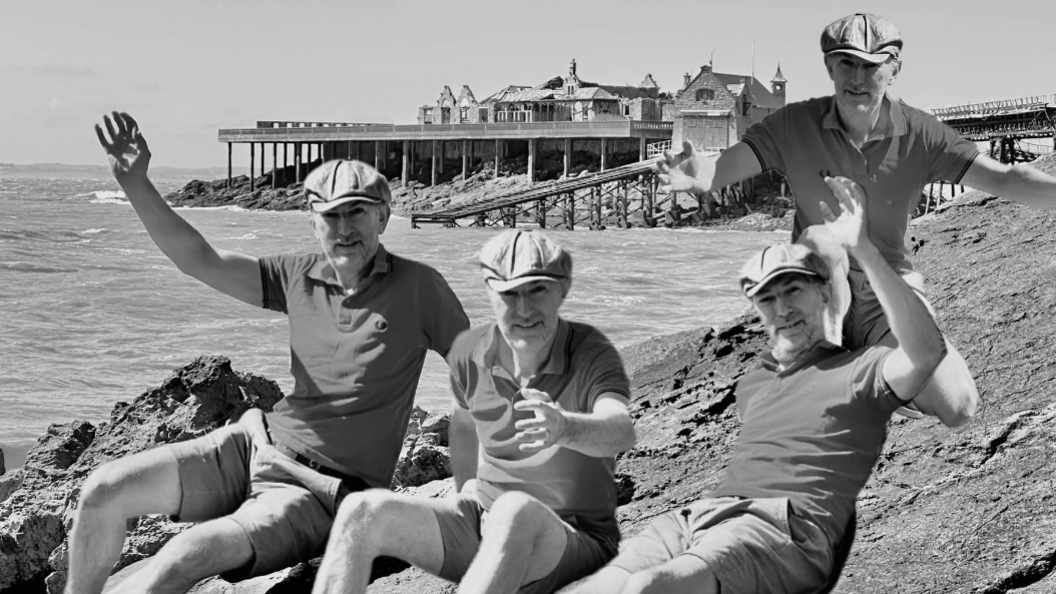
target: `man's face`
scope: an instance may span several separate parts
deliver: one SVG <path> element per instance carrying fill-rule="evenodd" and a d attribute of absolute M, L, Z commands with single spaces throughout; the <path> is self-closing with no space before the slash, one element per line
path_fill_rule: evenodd
<path fill-rule="evenodd" d="M 502 292 L 489 289 L 488 293 L 500 331 L 508 344 L 515 350 L 539 350 L 548 348 L 556 333 L 558 322 L 558 310 L 564 301 L 566 290 L 562 283 L 552 281 L 536 280 Z"/>
<path fill-rule="evenodd" d="M 752 297 L 753 304 L 760 315 L 771 340 L 772 355 L 780 363 L 789 365 L 802 353 L 824 339 L 824 312 L 828 298 L 819 286 L 801 274 L 790 273 L 776 277 L 769 282 Z"/>
<path fill-rule="evenodd" d="M 331 265 L 336 269 L 351 273 L 359 273 L 367 266 L 376 253 L 379 245 L 379 237 L 384 232 L 389 216 L 388 206 L 364 202 L 349 202 L 337 206 L 325 212 L 313 212 L 311 220 L 314 231 L 323 251 Z"/>
<path fill-rule="evenodd" d="M 825 62 L 831 79 L 834 84 L 834 90 L 838 106 L 843 113 L 850 115 L 869 115 L 879 108 L 888 87 L 896 78 L 898 66 L 892 58 L 883 63 L 877 64 L 849 54 L 838 53 L 826 58 Z"/>

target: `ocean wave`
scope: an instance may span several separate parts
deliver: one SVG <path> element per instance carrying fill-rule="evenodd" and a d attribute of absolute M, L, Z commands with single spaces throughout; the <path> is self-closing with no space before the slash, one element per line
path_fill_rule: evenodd
<path fill-rule="evenodd" d="M 69 268 L 37 264 L 26 262 L 14 261 L 16 262 L 0 262 L 0 269 L 18 272 L 35 273 L 67 273 L 76 272 L 77 268 Z"/>
<path fill-rule="evenodd" d="M 250 212 L 250 210 L 236 205 L 227 205 L 223 206 L 212 206 L 208 207 L 188 206 L 184 206 L 174 207 L 173 209 L 178 211 L 183 210 L 208 211 L 213 211 L 224 210 L 234 212 Z"/>
<path fill-rule="evenodd" d="M 61 243 L 84 242 L 90 242 L 89 238 L 84 237 L 78 232 L 66 230 L 41 231 L 18 229 L 0 229 L 0 241 L 14 240 L 17 241 L 44 241 Z"/>
<path fill-rule="evenodd" d="M 75 195 L 79 198 L 89 197 L 88 202 L 94 204 L 127 204 L 129 203 L 125 194 L 123 191 L 105 190 L 98 190 Z"/>

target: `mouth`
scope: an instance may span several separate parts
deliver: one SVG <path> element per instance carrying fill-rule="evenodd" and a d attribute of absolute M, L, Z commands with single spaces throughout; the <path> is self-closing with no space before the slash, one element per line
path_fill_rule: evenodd
<path fill-rule="evenodd" d="M 537 329 L 542 327 L 542 321 L 528 322 L 516 322 L 510 325 L 513 329 L 521 331 L 529 331 Z"/>
<path fill-rule="evenodd" d="M 804 320 L 800 320 L 795 322 L 782 324 L 775 327 L 777 332 L 783 332 L 791 330 L 796 330 L 800 329 L 800 327 L 805 325 Z"/>
<path fill-rule="evenodd" d="M 333 245 L 335 249 L 342 249 L 346 250 L 358 248 L 362 242 L 358 240 L 347 239 L 349 240 L 342 240 L 336 241 Z"/>

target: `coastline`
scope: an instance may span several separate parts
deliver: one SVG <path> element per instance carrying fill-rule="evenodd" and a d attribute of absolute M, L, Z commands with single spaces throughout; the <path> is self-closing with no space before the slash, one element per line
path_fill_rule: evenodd
<path fill-rule="evenodd" d="M 933 420 L 893 419 L 882 458 L 858 500 L 858 538 L 837 592 L 872 594 L 930 591 L 965 591 L 1027 594 L 1056 591 L 1056 537 L 1049 528 L 1056 522 L 1056 505 L 1051 479 L 1056 473 L 1056 396 L 1049 385 L 1056 377 L 1051 304 L 1056 302 L 1055 266 L 1050 254 L 1056 251 L 1056 213 L 1023 207 L 979 192 L 969 192 L 936 212 L 912 221 L 915 266 L 927 280 L 927 290 L 946 336 L 960 348 L 977 380 L 984 404 L 978 418 L 962 432 L 949 431 Z M 653 516 L 698 498 L 716 485 L 736 442 L 739 425 L 733 404 L 733 384 L 750 367 L 766 340 L 759 323 L 750 317 L 738 317 L 717 328 L 702 328 L 649 339 L 621 350 L 633 385 L 632 413 L 639 436 L 639 445 L 619 458 L 620 505 L 617 516 L 624 535 L 636 534 Z M 70 455 L 51 457 L 68 466 L 43 468 L 0 505 L 0 537 L 13 544 L 0 554 L 0 576 L 24 574 L 36 583 L 64 564 L 61 545 L 29 555 L 26 538 L 44 535 L 62 540 L 75 486 L 98 463 L 102 442 L 62 449 Z M 412 569 L 379 580 L 378 591 L 425 594 L 454 591 L 450 585 Z M 260 581 L 260 592 L 280 582 L 294 592 L 310 589 L 312 563 Z M 95 438 L 136 414 L 133 405 L 116 405 L 108 426 L 95 428 Z M 1056 156 L 1034 164 L 1045 171 L 1056 171 Z M 141 522 L 137 530 L 161 532 L 155 524 Z M 198 592 L 220 592 L 221 580 Z M 28 514 L 29 503 L 40 504 L 34 517 Z M 443 493 L 442 481 L 437 481 L 430 493 Z M 155 443 L 156 433 L 144 436 L 144 443 Z M 168 379 L 154 393 L 174 386 Z M 63 443 L 85 443 L 71 438 Z"/>

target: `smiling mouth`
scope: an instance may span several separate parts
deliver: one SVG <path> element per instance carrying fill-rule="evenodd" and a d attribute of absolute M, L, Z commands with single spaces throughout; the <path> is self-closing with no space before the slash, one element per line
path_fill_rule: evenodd
<path fill-rule="evenodd" d="M 534 329 L 542 325 L 542 321 L 537 321 L 530 323 L 516 323 L 512 324 L 512 327 L 521 330 L 529 330 Z"/>
<path fill-rule="evenodd" d="M 802 319 L 793 323 L 780 326 L 776 328 L 778 332 L 797 328 L 805 323 Z"/>

